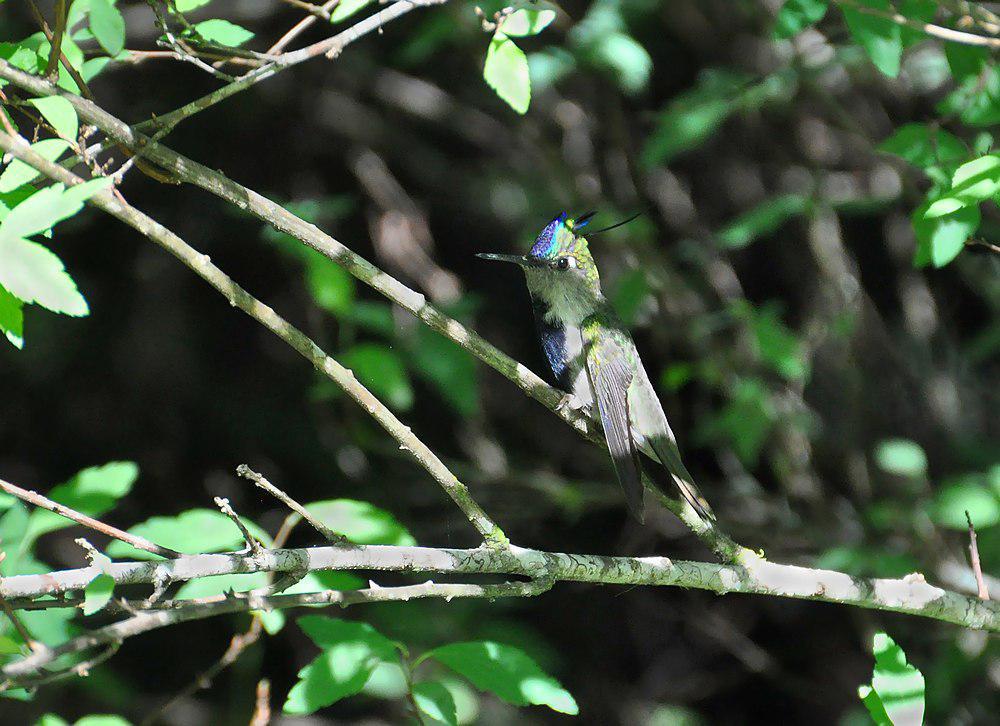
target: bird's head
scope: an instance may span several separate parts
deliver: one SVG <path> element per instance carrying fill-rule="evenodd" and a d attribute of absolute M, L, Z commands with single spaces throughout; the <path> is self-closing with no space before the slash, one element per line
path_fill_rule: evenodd
<path fill-rule="evenodd" d="M 581 232 L 593 216 L 592 212 L 571 219 L 564 211 L 547 224 L 537 237 L 528 255 L 517 255 L 482 253 L 478 257 L 489 260 L 515 263 L 522 267 L 530 279 L 547 279 L 554 283 L 576 283 L 599 292 L 599 275 L 587 243 Z"/>

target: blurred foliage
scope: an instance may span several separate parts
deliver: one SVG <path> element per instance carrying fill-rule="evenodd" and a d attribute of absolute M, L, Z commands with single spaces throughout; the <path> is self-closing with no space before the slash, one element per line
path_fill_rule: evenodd
<path fill-rule="evenodd" d="M 576 3 L 450 4 L 418 10 L 345 50 L 335 64 L 318 60 L 277 77 L 185 122 L 166 141 L 270 196 L 366 256 L 534 369 L 542 370 L 522 281 L 515 271 L 484 270 L 472 252 L 526 248 L 542 222 L 559 209 L 599 208 L 611 222 L 643 209 L 646 217 L 593 238 L 605 291 L 635 335 L 688 462 L 729 532 L 770 557 L 865 576 L 899 577 L 917 572 L 950 588 L 975 592 L 965 555 L 970 518 L 988 576 L 1000 561 L 1000 449 L 998 441 L 1000 162 L 993 135 L 1000 120 L 1000 77 L 994 52 L 924 33 L 921 24 L 997 39 L 996 5 L 922 0 L 677 0 L 596 0 Z M 81 209 L 107 179 L 67 189 L 8 159 L 0 174 L 0 329 L 11 344 L 0 351 L 5 408 L 0 424 L 3 476 L 177 550 L 216 553 L 246 546 L 233 522 L 205 504 L 216 494 L 231 498 L 254 537 L 270 545 L 287 512 L 232 480 L 234 463 L 256 460 L 324 522 L 356 543 L 475 545 L 441 493 L 356 406 L 131 232 Z M 590 722 L 665 725 L 772 721 L 776 701 L 788 722 L 991 724 L 997 712 L 997 642 L 941 624 L 755 598 L 717 600 L 708 594 L 565 587 L 528 602 L 413 602 L 370 606 L 345 620 L 271 612 L 254 614 L 268 634 L 208 689 L 161 715 L 167 723 L 246 723 L 259 677 L 273 679 L 275 709 L 337 722 L 535 723 L 577 712 Z M 707 557 L 672 521 L 626 524 L 607 462 L 464 351 L 372 294 L 329 258 L 196 192 L 157 185 L 130 169 L 122 191 L 309 333 L 427 440 L 517 542 L 564 551 Z M 126 646 L 114 660 L 63 686 L 3 693 L 3 722 L 111 726 L 142 720 L 218 657 L 249 618 L 235 617 Z M 141 53 L 173 47 L 147 4 L 73 0 L 61 49 L 104 106 L 133 123 L 186 103 L 220 84 L 194 67 Z M 175 38 L 214 61 L 228 46 L 263 52 L 305 16 L 296 2 L 154 1 Z M 78 526 L 0 496 L 0 576 L 82 565 Z M 46 158 L 67 164 L 93 134 L 61 98 L 24 98 L 5 83 L 4 117 Z M 100 574 L 85 588 L 83 608 L 25 612 L 31 637 L 51 646 L 108 621 L 109 598 L 134 594 Z M 6 2 L 0 58 L 31 73 L 45 73 L 51 46 L 23 5 Z M 384 7 L 369 0 L 343 0 L 296 42 L 319 41 Z M 264 575 L 231 575 L 175 586 L 175 598 L 208 597 L 267 585 Z M 360 575 L 328 571 L 304 577 L 286 592 L 364 588 Z M 27 653 L 25 642 L 3 618 L 0 662 Z M 868 676 L 867 641 L 875 631 L 875 670 L 859 706 L 852 688 Z M 114 559 L 152 558 L 121 543 L 93 542 Z M 121 170 L 122 154 L 115 148 L 100 155 L 101 175 Z M 77 81 L 59 65 L 58 85 L 78 93 Z M 885 631 L 907 644 L 917 670 Z M 151 674 L 150 657 L 175 664 Z"/>

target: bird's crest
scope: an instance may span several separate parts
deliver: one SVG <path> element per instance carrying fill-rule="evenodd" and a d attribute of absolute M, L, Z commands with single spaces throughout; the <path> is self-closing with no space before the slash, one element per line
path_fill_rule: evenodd
<path fill-rule="evenodd" d="M 570 219 L 565 211 L 558 215 L 541 231 L 529 253 L 529 257 L 541 260 L 551 260 L 559 257 L 568 256 L 574 257 L 580 267 L 593 267 L 594 265 L 586 240 L 580 232 L 589 222 L 595 212 L 590 212 Z"/>

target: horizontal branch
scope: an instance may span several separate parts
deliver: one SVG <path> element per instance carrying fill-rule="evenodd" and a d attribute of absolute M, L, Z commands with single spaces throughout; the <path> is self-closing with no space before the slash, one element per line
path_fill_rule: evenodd
<path fill-rule="evenodd" d="M 59 95 L 69 100 L 83 120 L 97 127 L 114 141 L 152 161 L 181 180 L 199 187 L 237 206 L 278 230 L 294 237 L 338 264 L 353 276 L 381 294 L 500 373 L 586 438 L 601 446 L 606 445 L 599 432 L 591 429 L 587 417 L 570 407 L 561 405 L 565 393 L 547 383 L 535 373 L 498 349 L 477 333 L 449 317 L 427 302 L 424 295 L 406 286 L 312 224 L 296 216 L 273 201 L 211 169 L 178 153 L 140 133 L 92 102 L 58 88 L 42 79 L 23 72 L 0 59 L 0 77 L 34 94 L 42 96 Z M 735 561 L 752 554 L 704 519 L 686 502 L 669 498 L 650 487 L 661 503 L 681 519 L 684 524 L 724 560 Z"/>
<path fill-rule="evenodd" d="M 258 557 L 243 553 L 189 555 L 171 561 L 114 563 L 102 570 L 94 566 L 35 575 L 20 575 L 2 579 L 0 593 L 14 608 L 26 601 L 82 589 L 101 571 L 111 576 L 118 585 L 151 585 L 221 575 L 263 572 L 294 573 L 329 570 L 391 571 L 413 573 L 514 575 L 541 580 L 585 582 L 599 584 L 670 586 L 708 590 L 719 594 L 741 593 L 820 601 L 910 614 L 993 632 L 1000 632 L 1000 603 L 967 596 L 928 584 L 920 573 L 897 579 L 859 578 L 835 571 L 772 563 L 760 558 L 739 565 L 673 560 L 663 557 L 637 558 L 558 553 L 513 547 L 506 551 L 487 548 L 464 549 L 373 545 L 264 550 Z"/>
<path fill-rule="evenodd" d="M 469 584 L 435 583 L 429 581 L 421 584 L 392 587 L 373 587 L 348 591 L 331 590 L 314 593 L 301 593 L 282 595 L 262 595 L 248 593 L 206 598 L 207 602 L 175 602 L 173 608 L 140 611 L 128 618 L 92 631 L 53 648 L 43 648 L 0 669 L 5 681 L 0 683 L 0 690 L 21 685 L 26 677 L 31 677 L 49 664 L 61 657 L 104 646 L 115 648 L 124 640 L 153 630 L 195 620 L 226 614 L 301 606 L 336 605 L 343 607 L 356 604 L 401 601 L 430 598 L 441 598 L 449 601 L 456 598 L 492 598 L 516 596 L 531 596 L 541 593 L 551 585 L 549 581 L 490 584 Z"/>
<path fill-rule="evenodd" d="M 837 4 L 860 13 L 887 20 L 897 25 L 914 29 L 922 32 L 931 37 L 943 40 L 971 46 L 988 48 L 994 50 L 1000 48 L 1000 38 L 980 35 L 950 28 L 904 16 L 898 12 L 871 7 L 855 0 L 836 0 Z"/>

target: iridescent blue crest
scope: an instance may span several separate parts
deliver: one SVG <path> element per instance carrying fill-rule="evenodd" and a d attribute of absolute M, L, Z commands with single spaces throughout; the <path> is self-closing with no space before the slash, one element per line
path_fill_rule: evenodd
<path fill-rule="evenodd" d="M 560 249 L 559 231 L 564 227 L 567 219 L 567 214 L 563 212 L 556 217 L 541 231 L 529 253 L 529 256 L 536 259 L 546 259 L 554 257 L 559 253 Z"/>

